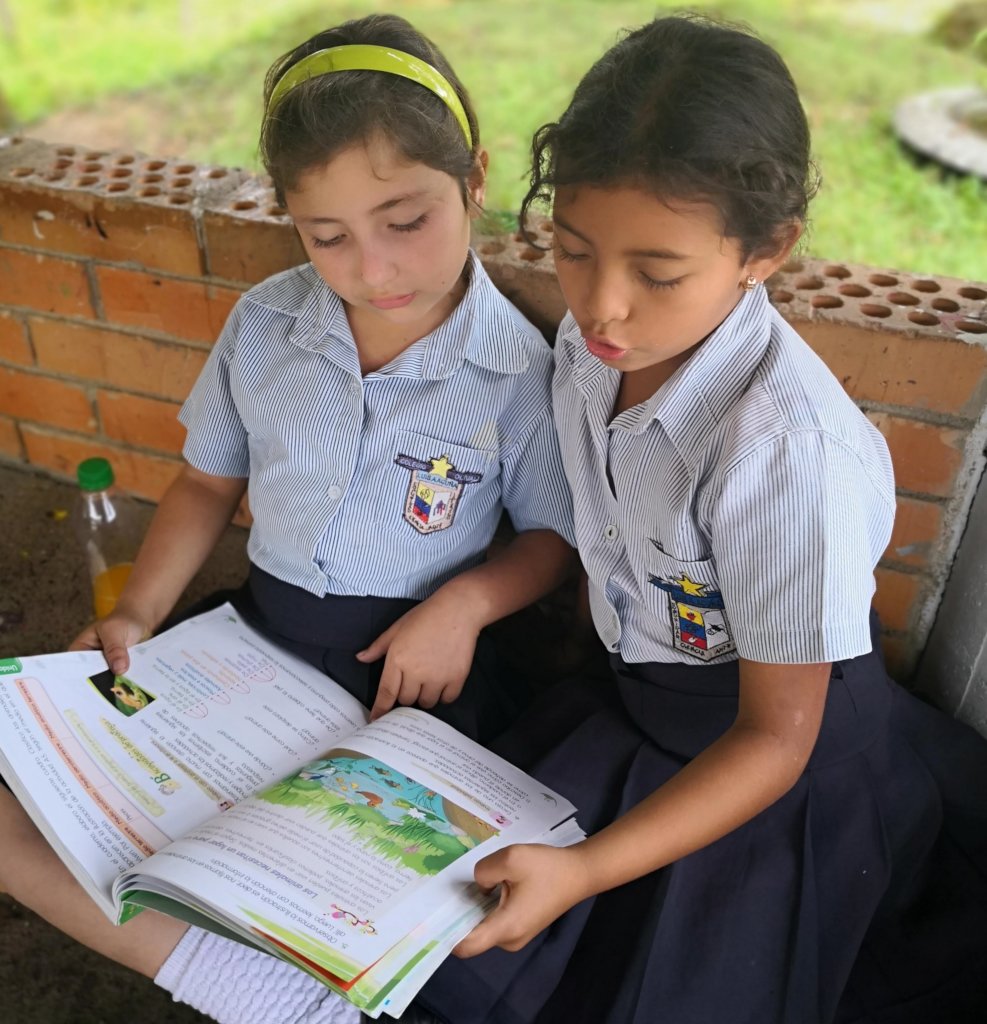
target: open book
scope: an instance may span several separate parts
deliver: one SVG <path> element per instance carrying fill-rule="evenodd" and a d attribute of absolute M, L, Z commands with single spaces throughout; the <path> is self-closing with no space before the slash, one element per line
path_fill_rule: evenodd
<path fill-rule="evenodd" d="M 316 669 L 262 638 L 228 604 L 134 647 L 126 676 L 110 674 L 99 651 L 0 660 L 0 772 L 66 865 L 108 916 L 120 923 L 147 906 L 255 946 L 296 964 L 373 1016 L 400 1015 L 448 953 L 497 901 L 473 884 L 474 863 L 502 846 L 525 841 L 567 845 L 582 838 L 568 801 L 427 713 L 399 707 L 370 725 L 365 707 Z"/>

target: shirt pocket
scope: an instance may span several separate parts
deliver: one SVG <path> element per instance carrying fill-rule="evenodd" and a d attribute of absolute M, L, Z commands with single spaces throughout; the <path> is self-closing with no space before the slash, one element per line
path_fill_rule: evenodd
<path fill-rule="evenodd" d="M 647 578 L 641 584 L 646 587 L 646 603 L 656 616 L 671 624 L 673 646 L 678 650 L 687 652 L 702 661 L 709 661 L 735 650 L 735 643 L 720 590 L 713 558 L 684 562 L 655 549 L 648 560 Z"/>
<path fill-rule="evenodd" d="M 394 463 L 408 472 L 407 491 L 405 495 L 403 514 L 406 521 L 420 533 L 432 533 L 452 526 L 462 503 L 469 500 L 470 493 L 490 487 L 499 475 L 500 469 L 496 451 L 474 448 L 415 432 L 402 430 L 396 433 Z"/>

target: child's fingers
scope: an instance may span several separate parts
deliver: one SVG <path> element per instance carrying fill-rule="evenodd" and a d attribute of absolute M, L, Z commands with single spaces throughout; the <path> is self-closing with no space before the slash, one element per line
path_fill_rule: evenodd
<path fill-rule="evenodd" d="M 386 655 L 391 643 L 395 627 L 393 625 L 382 633 L 369 645 L 364 649 L 356 653 L 355 657 L 360 661 L 369 663 L 378 660 Z"/>
<path fill-rule="evenodd" d="M 420 707 L 427 710 L 433 708 L 439 702 L 442 691 L 435 686 L 426 684 L 420 687 L 415 703 Z"/>
<path fill-rule="evenodd" d="M 371 721 L 391 710 L 401 695 L 403 680 L 403 673 L 388 661 L 385 664 L 381 677 L 375 701 L 370 713 Z"/>
<path fill-rule="evenodd" d="M 459 958 L 467 958 L 478 955 L 498 945 L 502 945 L 501 938 L 503 927 L 502 917 L 506 912 L 503 908 L 498 907 L 451 950 Z"/>
<path fill-rule="evenodd" d="M 510 846 L 484 857 L 474 865 L 474 879 L 478 886 L 485 891 L 489 891 L 509 879 L 508 862 L 508 856 L 512 848 Z M 504 901 L 505 893 L 501 894 L 501 905 Z"/>
<path fill-rule="evenodd" d="M 511 892 L 509 882 L 503 881 L 498 906 L 481 923 L 452 950 L 453 954 L 461 958 L 467 958 L 478 955 L 494 947 L 499 947 L 512 952 L 521 948 L 526 944 L 527 936 L 517 922 L 518 915 L 510 900 Z"/>
<path fill-rule="evenodd" d="M 437 699 L 442 703 L 446 704 L 454 702 L 461 695 L 465 682 L 465 678 L 445 684 L 440 691 Z"/>
<path fill-rule="evenodd" d="M 417 698 L 418 706 L 425 709 L 430 709 L 441 703 L 446 704 L 455 701 L 462 691 L 465 678 L 445 681 L 430 679 L 423 683 Z"/>
<path fill-rule="evenodd" d="M 500 885 L 499 905 L 479 926 L 452 951 L 462 957 L 474 956 L 495 946 L 511 952 L 519 950 L 585 895 L 578 887 L 578 873 L 573 873 L 565 851 L 536 844 L 514 844 L 484 858 L 475 865 L 474 878 L 480 887 L 488 891 L 495 886 Z"/>
<path fill-rule="evenodd" d="M 115 640 L 111 642 L 104 638 L 103 645 L 103 649 L 105 658 L 109 667 L 114 674 L 120 675 L 127 671 L 129 667 L 129 655 L 125 643 L 119 642 Z"/>
<path fill-rule="evenodd" d="M 139 640 L 139 630 L 135 630 L 132 623 L 125 620 L 118 620 L 111 618 L 97 623 L 95 628 L 109 668 L 117 675 L 124 673 L 129 667 L 129 661 L 128 644 Z"/>
<path fill-rule="evenodd" d="M 370 720 L 373 721 L 392 709 L 396 703 L 398 694 L 389 690 L 384 689 L 382 685 L 378 690 L 373 707 L 370 712 Z"/>
<path fill-rule="evenodd" d="M 95 624 L 91 624 L 82 631 L 71 643 L 67 649 L 71 651 L 100 650 L 102 646 Z"/>

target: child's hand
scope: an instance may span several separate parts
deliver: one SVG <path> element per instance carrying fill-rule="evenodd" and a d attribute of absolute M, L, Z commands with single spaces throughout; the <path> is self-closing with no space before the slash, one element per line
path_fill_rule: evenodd
<path fill-rule="evenodd" d="M 136 644 L 150 634 L 146 625 L 136 617 L 118 608 L 108 616 L 91 624 L 76 637 L 69 646 L 69 651 L 84 650 L 102 650 L 108 666 L 115 675 L 123 674 L 129 667 L 129 659 L 128 648 Z"/>
<path fill-rule="evenodd" d="M 563 849 L 542 845 L 512 845 L 479 861 L 474 872 L 477 883 L 487 891 L 499 884 L 501 891 L 499 906 L 452 950 L 459 957 L 471 957 L 496 946 L 512 952 L 521 949 L 535 936 L 573 906 L 593 893 L 584 866 L 579 844 Z"/>
<path fill-rule="evenodd" d="M 439 591 L 404 615 L 356 657 L 367 664 L 387 655 L 375 703 L 371 711 L 371 720 L 381 716 L 397 703 L 430 708 L 440 702 L 449 703 L 458 697 L 471 668 L 480 627 L 472 618 L 467 608 Z"/>

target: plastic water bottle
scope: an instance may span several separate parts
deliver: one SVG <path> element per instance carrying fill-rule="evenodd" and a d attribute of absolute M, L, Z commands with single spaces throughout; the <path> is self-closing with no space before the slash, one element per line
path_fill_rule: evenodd
<path fill-rule="evenodd" d="M 131 499 L 115 490 L 113 468 L 107 459 L 98 457 L 85 460 L 77 467 L 77 479 L 80 488 L 75 517 L 75 527 L 86 558 L 92 582 L 95 616 L 102 619 L 113 610 L 128 579 L 141 538 L 141 524 L 137 507 Z"/>

